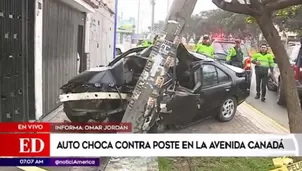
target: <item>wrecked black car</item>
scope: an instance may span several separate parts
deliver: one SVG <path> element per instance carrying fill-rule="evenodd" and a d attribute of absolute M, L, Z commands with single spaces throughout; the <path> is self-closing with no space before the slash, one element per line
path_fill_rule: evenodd
<path fill-rule="evenodd" d="M 203 55 L 188 51 L 181 43 L 177 51 L 177 58 L 175 63 L 171 64 L 171 69 L 164 80 L 162 80 L 157 84 L 163 84 L 164 90 L 163 95 L 157 108 L 159 114 L 156 121 L 165 126 L 179 127 L 183 127 L 192 123 L 210 116 L 215 116 L 219 121 L 226 122 L 232 120 L 236 112 L 237 106 L 243 102 L 249 95 L 249 80 L 246 73 L 243 69 L 231 66 L 209 58 Z M 130 98 L 138 80 L 141 75 L 150 54 L 152 47 L 140 47 L 129 50 L 113 60 L 108 66 L 95 68 L 86 71 L 78 75 L 61 87 L 63 93 L 59 97 L 64 106 L 64 111 L 68 117 L 73 122 L 88 122 L 90 119 L 98 122 L 120 122 L 127 107 L 128 102 Z"/>

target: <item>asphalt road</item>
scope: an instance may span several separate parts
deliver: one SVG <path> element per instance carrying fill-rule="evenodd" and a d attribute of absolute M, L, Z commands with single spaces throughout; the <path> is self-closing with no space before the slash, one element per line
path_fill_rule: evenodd
<path fill-rule="evenodd" d="M 288 118 L 286 108 L 278 105 L 276 101 L 277 97 L 277 92 L 275 92 L 267 90 L 266 99 L 265 103 L 258 99 L 255 99 L 256 93 L 255 73 L 254 72 L 252 78 L 251 91 L 251 95 L 247 98 L 246 102 L 255 108 L 262 113 L 271 118 L 286 128 L 289 128 L 288 122 Z"/>

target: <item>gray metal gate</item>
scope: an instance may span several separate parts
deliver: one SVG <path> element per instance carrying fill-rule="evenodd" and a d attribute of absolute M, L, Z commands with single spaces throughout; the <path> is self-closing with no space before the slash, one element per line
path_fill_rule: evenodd
<path fill-rule="evenodd" d="M 34 0 L 0 0 L 0 93 L 1 97 L 0 102 L 0 122 L 21 121 L 27 121 L 30 119 L 34 119 L 35 114 L 34 89 L 34 15 Z"/>
<path fill-rule="evenodd" d="M 60 1 L 56 0 L 44 0 L 43 5 L 43 66 L 43 114 L 44 116 L 50 113 L 60 105 L 58 102 L 58 96 L 61 94 L 60 87 L 77 74 L 77 66 L 78 38 L 79 26 L 84 26 L 85 18 L 85 14 L 79 11 Z"/>

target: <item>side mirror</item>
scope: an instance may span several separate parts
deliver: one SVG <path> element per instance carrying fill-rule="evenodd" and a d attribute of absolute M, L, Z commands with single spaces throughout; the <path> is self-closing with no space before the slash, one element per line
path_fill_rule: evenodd
<path fill-rule="evenodd" d="M 121 49 L 120 48 L 116 48 L 116 56 L 123 54 L 122 53 Z"/>

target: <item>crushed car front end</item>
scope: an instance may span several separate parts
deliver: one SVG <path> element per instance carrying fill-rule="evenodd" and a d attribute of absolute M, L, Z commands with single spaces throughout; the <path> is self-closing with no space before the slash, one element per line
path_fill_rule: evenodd
<path fill-rule="evenodd" d="M 120 84 L 123 82 L 122 78 L 115 74 L 115 68 L 105 67 L 101 67 L 96 69 L 83 72 L 63 86 L 61 88 L 64 94 L 60 95 L 60 100 L 64 105 L 64 111 L 70 120 L 74 122 L 86 122 L 91 119 L 97 121 L 104 121 L 109 118 L 110 121 L 117 121 L 122 118 L 122 113 L 125 111 L 127 103 L 131 90 L 128 90 Z"/>
<path fill-rule="evenodd" d="M 135 54 L 141 52 L 147 48 L 135 48 L 126 52 L 118 57 L 105 67 L 99 67 L 88 70 L 81 73 L 70 80 L 66 84 L 61 87 L 62 93 L 59 97 L 64 106 L 64 111 L 71 122 L 88 122 L 90 119 L 98 122 L 104 122 L 108 121 L 113 122 L 120 122 L 126 109 L 128 102 L 128 100 L 131 96 L 134 87 L 143 69 L 146 59 L 135 58 Z M 124 58 L 132 55 L 133 58 Z M 148 54 L 148 50 L 144 52 Z"/>

